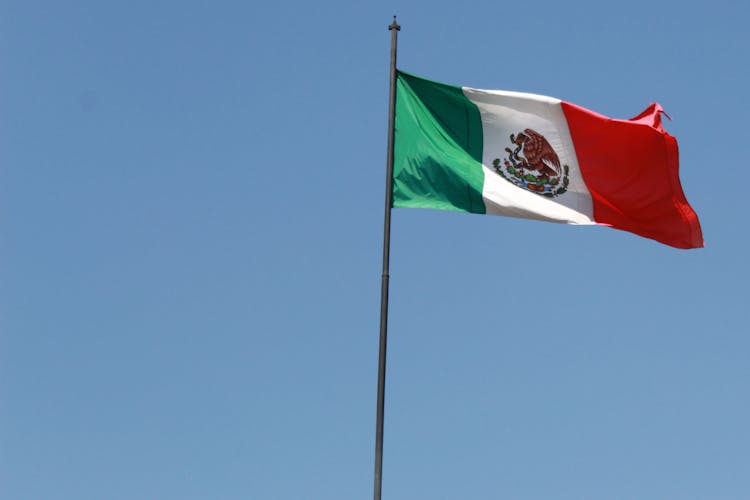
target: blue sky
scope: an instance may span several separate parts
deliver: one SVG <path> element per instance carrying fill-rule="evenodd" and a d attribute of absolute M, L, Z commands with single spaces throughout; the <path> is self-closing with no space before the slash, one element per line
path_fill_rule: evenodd
<path fill-rule="evenodd" d="M 66 2 L 5 0 L 0 8 L 0 499 L 256 499 L 347 500 L 371 497 L 373 459 L 389 44 L 388 23 L 399 14 L 399 67 L 441 82 L 549 94 L 614 117 L 630 118 L 657 100 L 674 119 L 665 126 L 680 141 L 682 185 L 703 226 L 706 249 L 683 252 L 621 231 L 423 210 L 394 210 L 383 499 L 746 499 L 750 491 L 750 328 L 747 323 L 746 136 L 750 7 L 741 2 L 525 3 L 412 1 L 379 3 L 194 1 Z M 538 273 L 539 264 L 556 269 L 554 277 Z"/>

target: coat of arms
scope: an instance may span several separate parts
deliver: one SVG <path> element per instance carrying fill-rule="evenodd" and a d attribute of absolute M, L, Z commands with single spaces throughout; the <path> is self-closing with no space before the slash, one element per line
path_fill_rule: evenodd
<path fill-rule="evenodd" d="M 506 180 L 523 189 L 548 197 L 554 197 L 565 193 L 569 184 L 569 167 L 561 164 L 559 157 L 544 136 L 533 130 L 527 128 L 522 132 L 510 135 L 510 140 L 514 148 L 506 147 L 507 156 L 502 159 L 498 158 L 493 160 L 493 166 L 496 172 Z"/>

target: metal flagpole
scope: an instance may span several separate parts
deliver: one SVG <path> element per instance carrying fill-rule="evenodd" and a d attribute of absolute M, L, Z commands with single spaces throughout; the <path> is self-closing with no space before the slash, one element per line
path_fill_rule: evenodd
<path fill-rule="evenodd" d="M 374 486 L 374 500 L 381 500 L 382 479 L 384 408 L 386 365 L 388 303 L 390 238 L 390 223 L 391 217 L 393 165 L 396 76 L 397 35 L 400 28 L 394 15 L 393 23 L 387 27 L 391 33 L 391 54 L 388 129 L 387 152 L 387 165 L 384 228 L 383 259 L 381 286 L 381 306 L 378 374 L 377 412 Z"/>

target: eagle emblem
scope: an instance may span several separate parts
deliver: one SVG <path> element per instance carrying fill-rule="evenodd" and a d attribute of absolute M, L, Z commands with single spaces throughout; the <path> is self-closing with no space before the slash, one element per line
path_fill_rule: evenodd
<path fill-rule="evenodd" d="M 505 147 L 506 157 L 493 159 L 493 166 L 496 172 L 506 180 L 523 189 L 548 197 L 554 197 L 566 193 L 569 183 L 569 166 L 561 164 L 560 160 L 556 152 L 542 134 L 528 128 L 521 132 L 510 135 L 511 147 Z"/>

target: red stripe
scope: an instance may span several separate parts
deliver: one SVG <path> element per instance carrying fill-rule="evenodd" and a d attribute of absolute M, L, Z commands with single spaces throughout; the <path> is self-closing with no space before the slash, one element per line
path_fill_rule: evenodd
<path fill-rule="evenodd" d="M 563 102 L 562 107 L 567 120 L 584 181 L 592 196 L 595 222 L 630 232 L 679 248 L 697 248 L 703 246 L 703 237 L 698 217 L 685 198 L 679 179 L 679 161 L 677 141 L 661 127 L 661 106 L 653 104 L 638 116 L 629 120 L 612 119 L 572 104 Z"/>

